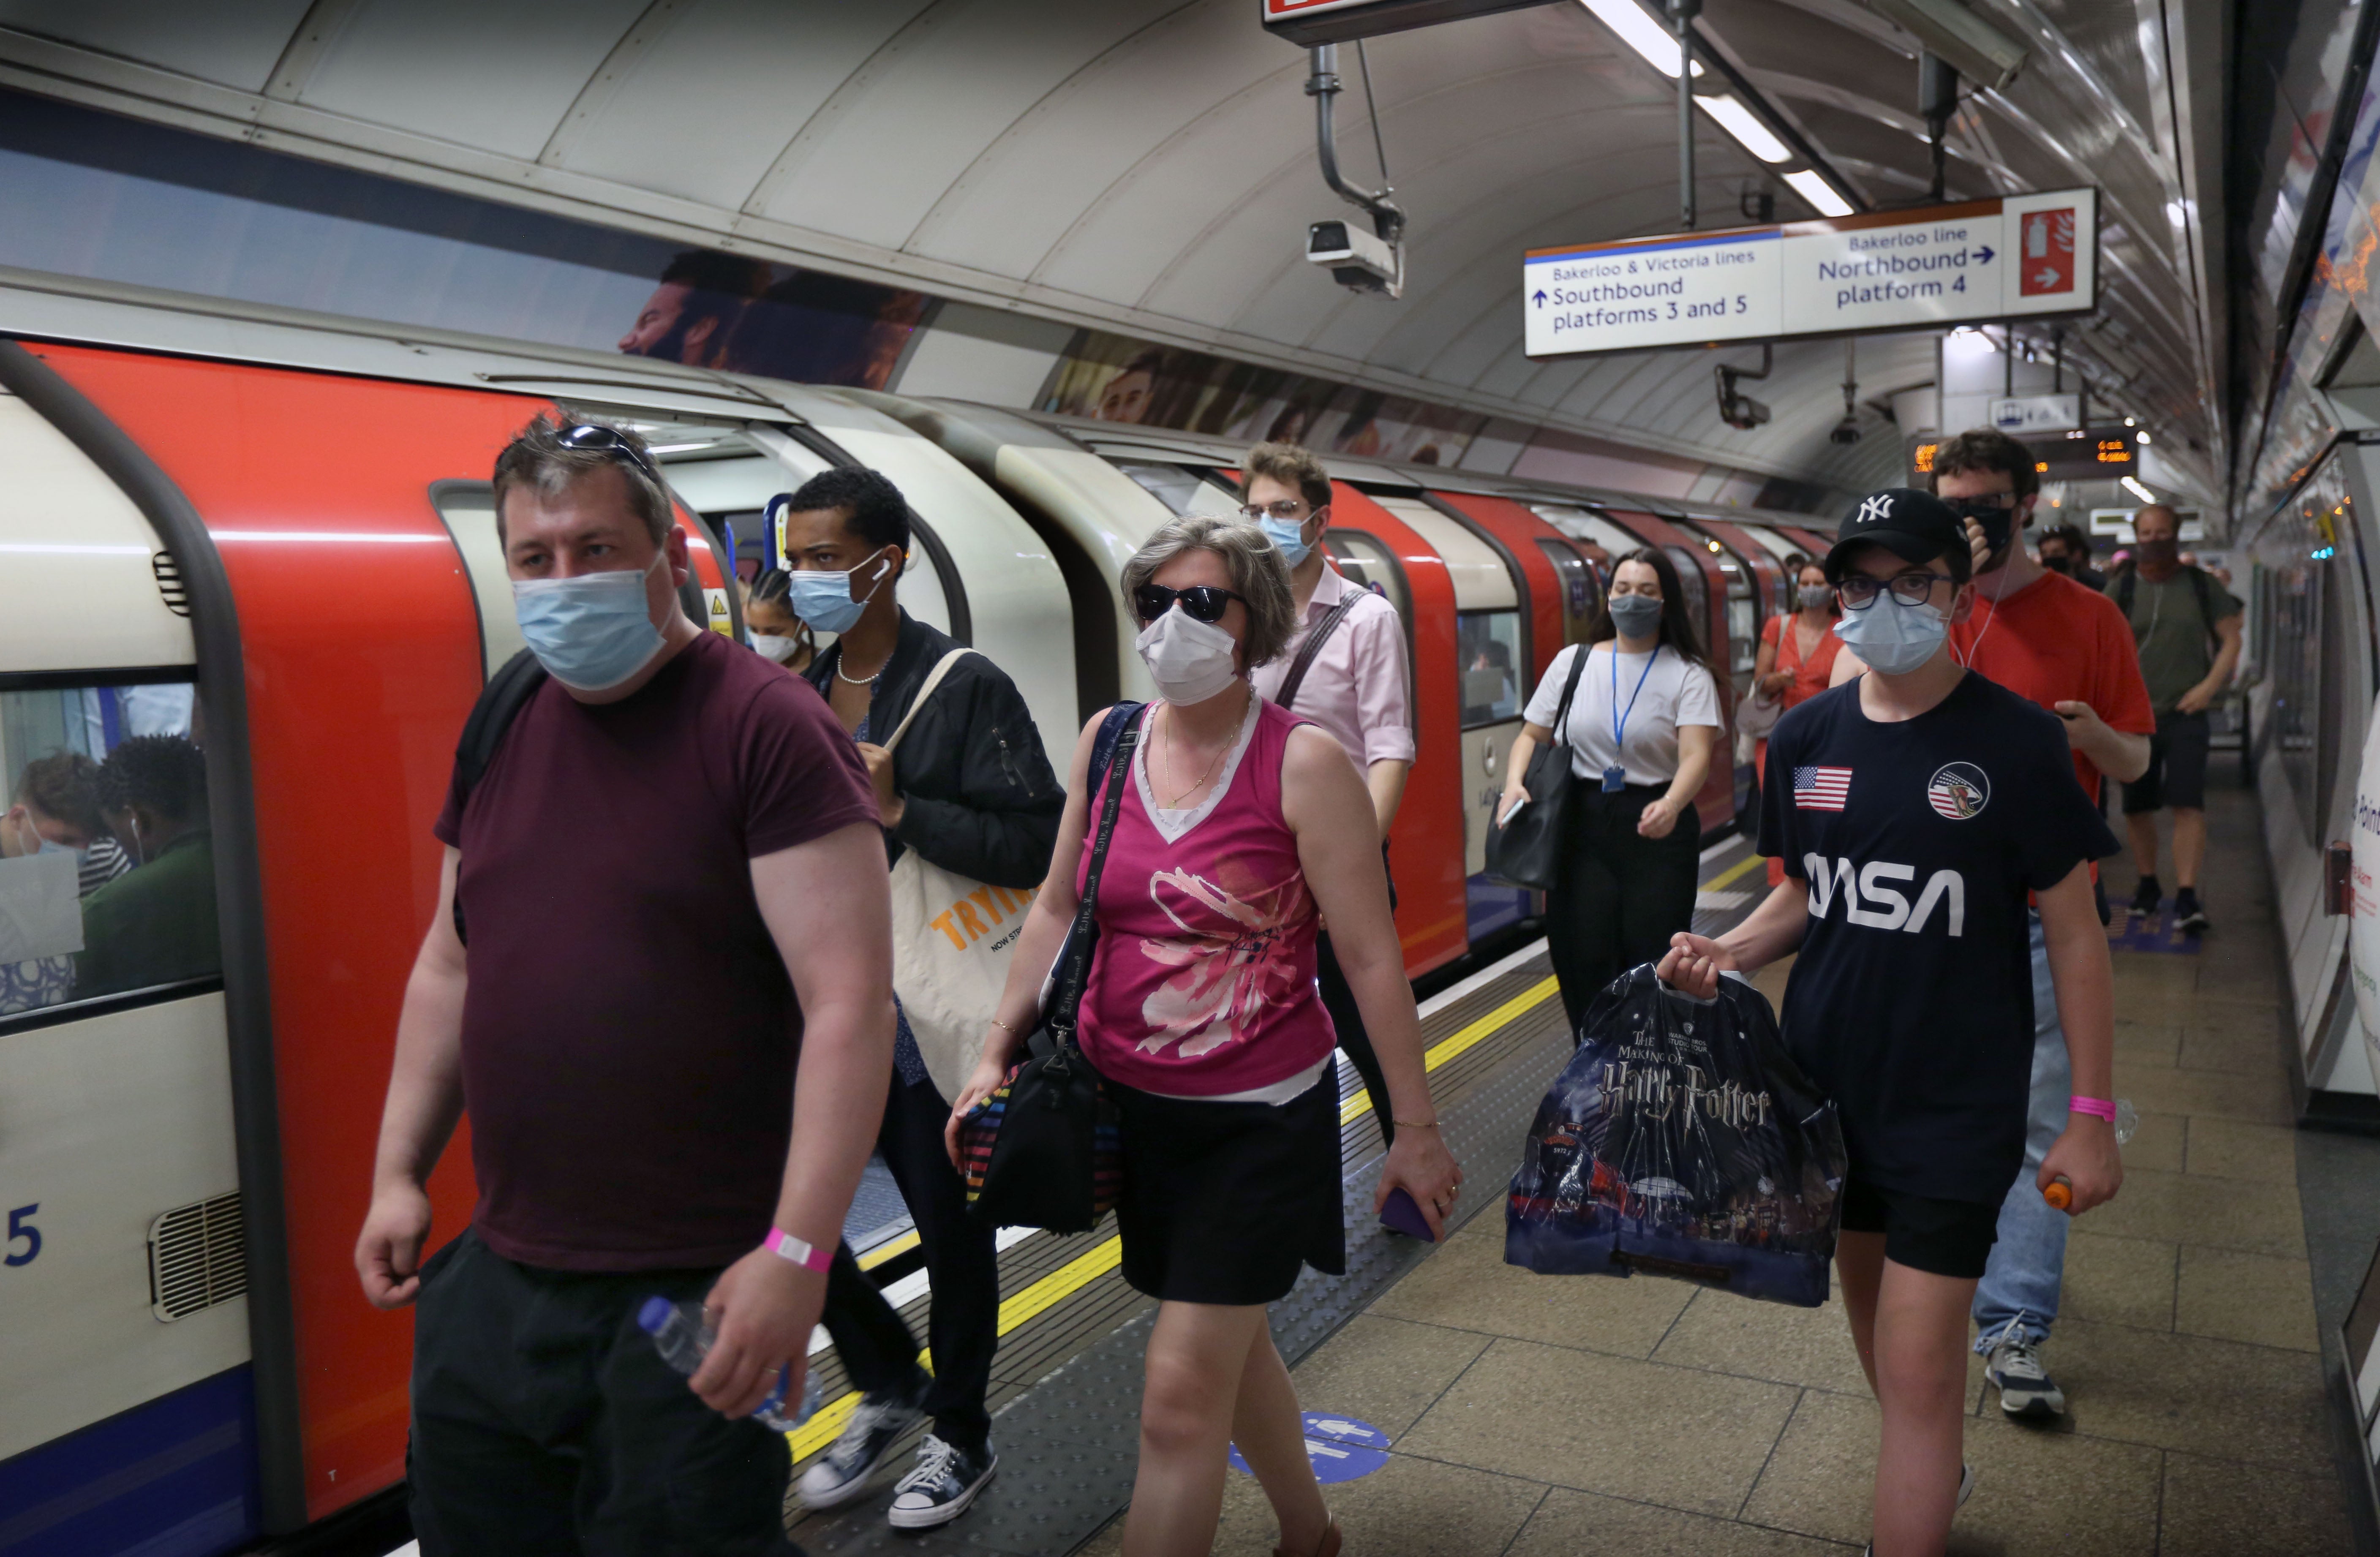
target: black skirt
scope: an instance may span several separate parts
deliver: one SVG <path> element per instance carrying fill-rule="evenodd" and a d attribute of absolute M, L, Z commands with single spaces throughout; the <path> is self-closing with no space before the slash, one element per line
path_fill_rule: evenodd
<path fill-rule="evenodd" d="M 1132 1288 L 1159 1299 L 1232 1306 L 1267 1304 L 1289 1295 L 1304 1264 L 1331 1275 L 1345 1272 L 1337 1088 L 1328 1068 L 1304 1094 L 1283 1104 L 1189 1101 L 1157 1096 L 1110 1081 L 1105 1084 L 1119 1111 L 1123 1176 L 1117 1216 L 1123 1244 L 1122 1271 Z"/>

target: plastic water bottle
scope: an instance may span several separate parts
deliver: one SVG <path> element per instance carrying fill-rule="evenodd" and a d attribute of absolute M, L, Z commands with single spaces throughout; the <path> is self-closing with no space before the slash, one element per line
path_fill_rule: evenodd
<path fill-rule="evenodd" d="M 2139 1122 L 2138 1113 L 2129 1099 L 2119 1099 L 2115 1101 L 2116 1116 L 2112 1125 L 2119 1148 L 2130 1141 L 2136 1132 Z M 2058 1175 L 2044 1192 L 2044 1199 L 2054 1209 L 2066 1211 L 2071 1204 L 2071 1186 L 2064 1175 Z"/>
<path fill-rule="evenodd" d="M 638 1316 L 638 1326 L 652 1338 L 661 1358 L 675 1371 L 690 1377 L 698 1370 L 716 1339 L 700 1304 L 693 1301 L 675 1303 L 656 1295 L 645 1301 Z M 791 1431 L 808 1420 L 820 1406 L 820 1389 L 815 1371 L 808 1374 L 798 1412 L 789 1417 L 784 1412 L 786 1388 L 791 1371 L 790 1364 L 780 1374 L 775 1387 L 751 1417 L 775 1430 Z"/>

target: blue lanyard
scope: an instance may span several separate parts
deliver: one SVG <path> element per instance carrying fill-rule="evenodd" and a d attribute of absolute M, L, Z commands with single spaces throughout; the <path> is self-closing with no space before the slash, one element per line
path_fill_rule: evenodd
<path fill-rule="evenodd" d="M 1617 698 L 1617 662 L 1619 651 L 1615 640 L 1610 659 L 1611 674 L 1611 699 L 1614 720 L 1614 762 L 1624 765 L 1622 747 L 1625 726 L 1653 663 L 1657 661 L 1660 646 L 1658 642 L 1640 675 L 1625 712 L 1621 710 Z"/>

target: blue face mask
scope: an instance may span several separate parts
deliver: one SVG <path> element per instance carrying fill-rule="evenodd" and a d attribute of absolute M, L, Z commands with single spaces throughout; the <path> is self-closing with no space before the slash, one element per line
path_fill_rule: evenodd
<path fill-rule="evenodd" d="M 1925 664 L 1947 640 L 1948 619 L 1930 604 L 1903 606 L 1887 594 L 1880 594 L 1871 605 L 1859 611 L 1846 610 L 1833 628 L 1841 641 L 1852 648 L 1863 662 L 1878 672 L 1893 675 L 1909 674 Z"/>
<path fill-rule="evenodd" d="M 1287 566 L 1293 570 L 1313 552 L 1313 543 L 1304 540 L 1304 521 L 1283 520 L 1268 515 L 1259 521 L 1260 529 L 1281 553 Z"/>
<path fill-rule="evenodd" d="M 868 564 L 846 572 L 795 571 L 789 574 L 788 609 L 813 629 L 841 635 L 858 624 L 869 601 L 892 566 L 889 560 L 878 561 L 865 593 L 854 595 L 857 576 Z"/>
<path fill-rule="evenodd" d="M 597 693 L 616 687 L 640 671 L 662 647 L 662 635 L 651 621 L 646 582 L 655 566 L 666 566 L 666 552 L 639 572 L 608 571 L 561 578 L 516 579 L 512 583 L 518 624 L 528 646 L 547 671 L 568 688 Z"/>

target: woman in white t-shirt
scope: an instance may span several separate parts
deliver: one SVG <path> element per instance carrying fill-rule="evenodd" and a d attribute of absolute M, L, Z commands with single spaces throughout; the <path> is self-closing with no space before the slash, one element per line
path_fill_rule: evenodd
<path fill-rule="evenodd" d="M 1627 967 L 1662 956 L 1673 934 L 1690 929 L 1696 897 L 1700 824 L 1693 801 L 1708 774 L 1721 723 L 1718 697 L 1674 568 L 1663 553 L 1645 547 L 1618 561 L 1604 612 L 1586 642 L 1558 653 L 1526 704 L 1524 728 L 1512 747 L 1499 819 L 1527 796 L 1523 778 L 1539 744 L 1566 738 L 1574 779 L 1565 821 L 1561 869 L 1546 906 L 1548 953 L 1573 1030 L 1596 995 Z M 1563 690 L 1581 653 L 1587 655 L 1561 732 L 1555 731 Z"/>

